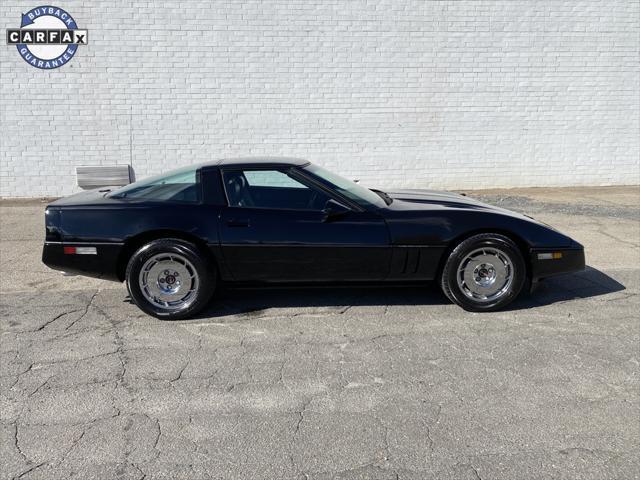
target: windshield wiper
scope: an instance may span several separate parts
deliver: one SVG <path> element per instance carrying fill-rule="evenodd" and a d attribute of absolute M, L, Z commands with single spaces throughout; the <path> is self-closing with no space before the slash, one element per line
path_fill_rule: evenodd
<path fill-rule="evenodd" d="M 393 201 L 393 199 L 385 192 L 380 190 L 374 189 L 372 189 L 370 190 L 377 194 L 384 200 L 387 205 L 390 205 Z"/>

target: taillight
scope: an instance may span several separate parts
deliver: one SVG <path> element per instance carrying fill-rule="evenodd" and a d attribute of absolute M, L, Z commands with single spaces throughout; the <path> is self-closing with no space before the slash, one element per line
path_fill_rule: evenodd
<path fill-rule="evenodd" d="M 82 255 L 97 255 L 97 247 L 83 247 L 67 246 L 63 246 L 63 254 Z"/>

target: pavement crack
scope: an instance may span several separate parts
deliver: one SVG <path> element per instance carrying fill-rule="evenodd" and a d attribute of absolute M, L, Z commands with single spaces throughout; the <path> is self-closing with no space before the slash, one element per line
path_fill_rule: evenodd
<path fill-rule="evenodd" d="M 294 430 L 294 438 L 298 435 L 300 428 L 301 425 L 304 419 L 304 413 L 306 409 L 312 401 L 314 397 L 311 397 L 304 402 L 302 408 L 297 412 L 296 412 L 299 417 Z"/>
<path fill-rule="evenodd" d="M 591 455 L 603 454 L 604 455 L 616 455 L 616 452 L 610 451 L 611 450 L 594 449 L 583 447 L 571 447 L 567 448 L 558 450 L 558 453 L 565 455 L 569 455 L 573 453 L 587 453 Z"/>
<path fill-rule="evenodd" d="M 154 442 L 152 448 L 157 451 L 157 455 L 159 455 L 159 452 L 157 448 L 162 432 L 161 425 L 159 419 L 155 419 L 156 424 L 157 428 L 157 434 L 154 440 Z"/>
<path fill-rule="evenodd" d="M 36 394 L 38 392 L 47 385 L 52 378 L 54 378 L 55 375 L 51 375 L 53 376 L 50 376 L 42 383 L 35 389 L 30 393 L 28 395 L 29 398 Z"/>
<path fill-rule="evenodd" d="M 109 316 L 107 318 L 111 324 L 113 329 L 114 341 L 116 348 L 115 352 L 109 352 L 109 354 L 116 354 L 121 364 L 122 369 L 117 378 L 117 384 L 125 386 L 125 378 L 127 370 L 126 360 L 123 340 L 118 330 L 118 325 L 116 321 Z"/>
<path fill-rule="evenodd" d="M 477 480 L 482 480 L 482 479 L 478 472 L 476 468 L 471 465 L 469 465 L 470 468 L 476 479 Z"/>
<path fill-rule="evenodd" d="M 140 476 L 140 477 L 137 478 L 137 480 L 145 480 L 147 477 L 147 475 L 137 464 L 133 463 L 128 463 L 136 470 L 137 470 Z"/>
<path fill-rule="evenodd" d="M 187 359 L 187 361 L 185 363 L 181 368 L 177 374 L 174 378 L 170 380 L 170 383 L 177 382 L 175 381 L 181 380 L 182 376 L 184 372 L 190 364 L 190 359 Z"/>
<path fill-rule="evenodd" d="M 24 476 L 34 471 L 35 470 L 40 468 L 46 464 L 46 462 L 42 462 L 29 468 L 29 469 L 21 473 L 21 474 L 13 478 L 18 479 L 23 478 Z"/>
<path fill-rule="evenodd" d="M 624 240 L 618 237 L 607 232 L 605 232 L 601 229 L 599 229 L 598 232 L 603 235 L 623 244 L 631 246 L 633 248 L 639 248 L 639 246 L 637 243 L 626 240 Z"/>
<path fill-rule="evenodd" d="M 608 303 L 623 301 L 638 296 L 638 293 L 626 293 L 622 295 L 617 297 L 608 299 L 604 299 L 603 302 Z"/>
<path fill-rule="evenodd" d="M 23 477 L 33 471 L 45 465 L 48 462 L 43 462 L 33 465 L 31 460 L 27 457 L 20 447 L 18 437 L 18 430 L 17 421 L 12 424 L 14 428 L 13 435 L 14 446 L 19 454 L 30 467 L 18 475 L 13 477 L 15 479 L 19 479 Z"/>
<path fill-rule="evenodd" d="M 295 443 L 296 438 L 299 433 L 301 425 L 304 419 L 304 413 L 307 407 L 308 407 L 315 397 L 316 396 L 312 396 L 304 400 L 302 407 L 296 413 L 298 416 L 297 422 L 296 422 L 289 446 L 289 458 L 292 466 L 297 472 L 302 473 L 294 457 L 293 447 Z"/>
<path fill-rule="evenodd" d="M 385 463 L 389 462 L 390 456 L 391 458 L 389 443 L 389 429 L 385 424 L 384 426 L 383 422 L 378 419 L 378 420 L 384 429 L 383 440 L 383 445 L 385 453 L 383 459 Z"/>
<path fill-rule="evenodd" d="M 431 436 L 431 430 L 428 424 L 425 423 L 426 435 L 429 442 L 429 449 L 433 454 L 434 446 L 434 442 Z"/>
<path fill-rule="evenodd" d="M 454 465 L 454 469 L 458 470 L 458 468 L 466 470 L 466 473 L 470 473 L 472 474 L 474 479 L 477 480 L 482 480 L 482 479 L 479 473 L 476 468 L 472 465 L 468 463 L 457 463 Z"/>
<path fill-rule="evenodd" d="M 14 422 L 13 425 L 14 429 L 13 434 L 14 445 L 16 449 L 20 455 L 27 463 L 31 463 L 31 462 L 21 449 L 19 444 L 18 435 L 18 429 L 17 422 Z"/>
<path fill-rule="evenodd" d="M 49 325 L 55 322 L 61 318 L 67 315 L 69 315 L 81 311 L 80 309 L 77 309 L 65 312 L 64 312 L 56 316 L 50 320 L 46 322 L 39 327 L 34 330 L 30 330 L 26 332 L 31 332 L 33 333 L 41 331 L 47 327 Z"/>
<path fill-rule="evenodd" d="M 78 322 L 84 318 L 87 314 L 92 305 L 94 300 L 98 294 L 99 293 L 99 289 L 93 293 L 84 309 L 83 313 L 77 318 L 64 328 L 66 329 L 64 330 L 68 330 Z M 76 312 L 80 311 L 82 310 L 76 310 Z"/>
<path fill-rule="evenodd" d="M 86 430 L 83 428 L 79 436 L 75 439 L 73 441 L 70 447 L 61 455 L 60 460 L 58 463 L 62 463 L 71 452 L 78 444 L 82 439 L 85 436 Z"/>

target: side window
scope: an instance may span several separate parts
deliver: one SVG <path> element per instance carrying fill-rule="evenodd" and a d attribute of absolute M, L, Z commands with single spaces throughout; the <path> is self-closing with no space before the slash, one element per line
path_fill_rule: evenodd
<path fill-rule="evenodd" d="M 275 170 L 256 170 L 252 171 L 245 171 L 244 174 L 250 187 L 269 187 L 292 188 L 309 188 L 290 177 L 283 172 Z"/>
<path fill-rule="evenodd" d="M 237 207 L 269 208 L 274 209 L 322 210 L 329 198 L 322 190 L 313 189 L 288 175 L 286 171 L 274 170 L 249 170 L 229 170 L 223 172 L 224 185 L 230 206 Z"/>

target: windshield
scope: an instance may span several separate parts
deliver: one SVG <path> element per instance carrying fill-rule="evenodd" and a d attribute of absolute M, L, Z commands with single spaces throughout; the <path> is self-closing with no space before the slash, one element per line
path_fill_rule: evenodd
<path fill-rule="evenodd" d="M 303 169 L 316 177 L 321 181 L 334 189 L 347 198 L 364 207 L 374 207 L 378 208 L 386 206 L 386 203 L 381 196 L 370 190 L 323 168 L 316 165 L 310 164 Z"/>
<path fill-rule="evenodd" d="M 107 196 L 113 198 L 129 198 L 155 200 L 161 201 L 198 202 L 200 197 L 197 178 L 197 171 L 200 166 L 190 166 L 176 170 L 133 183 L 111 192 Z"/>

